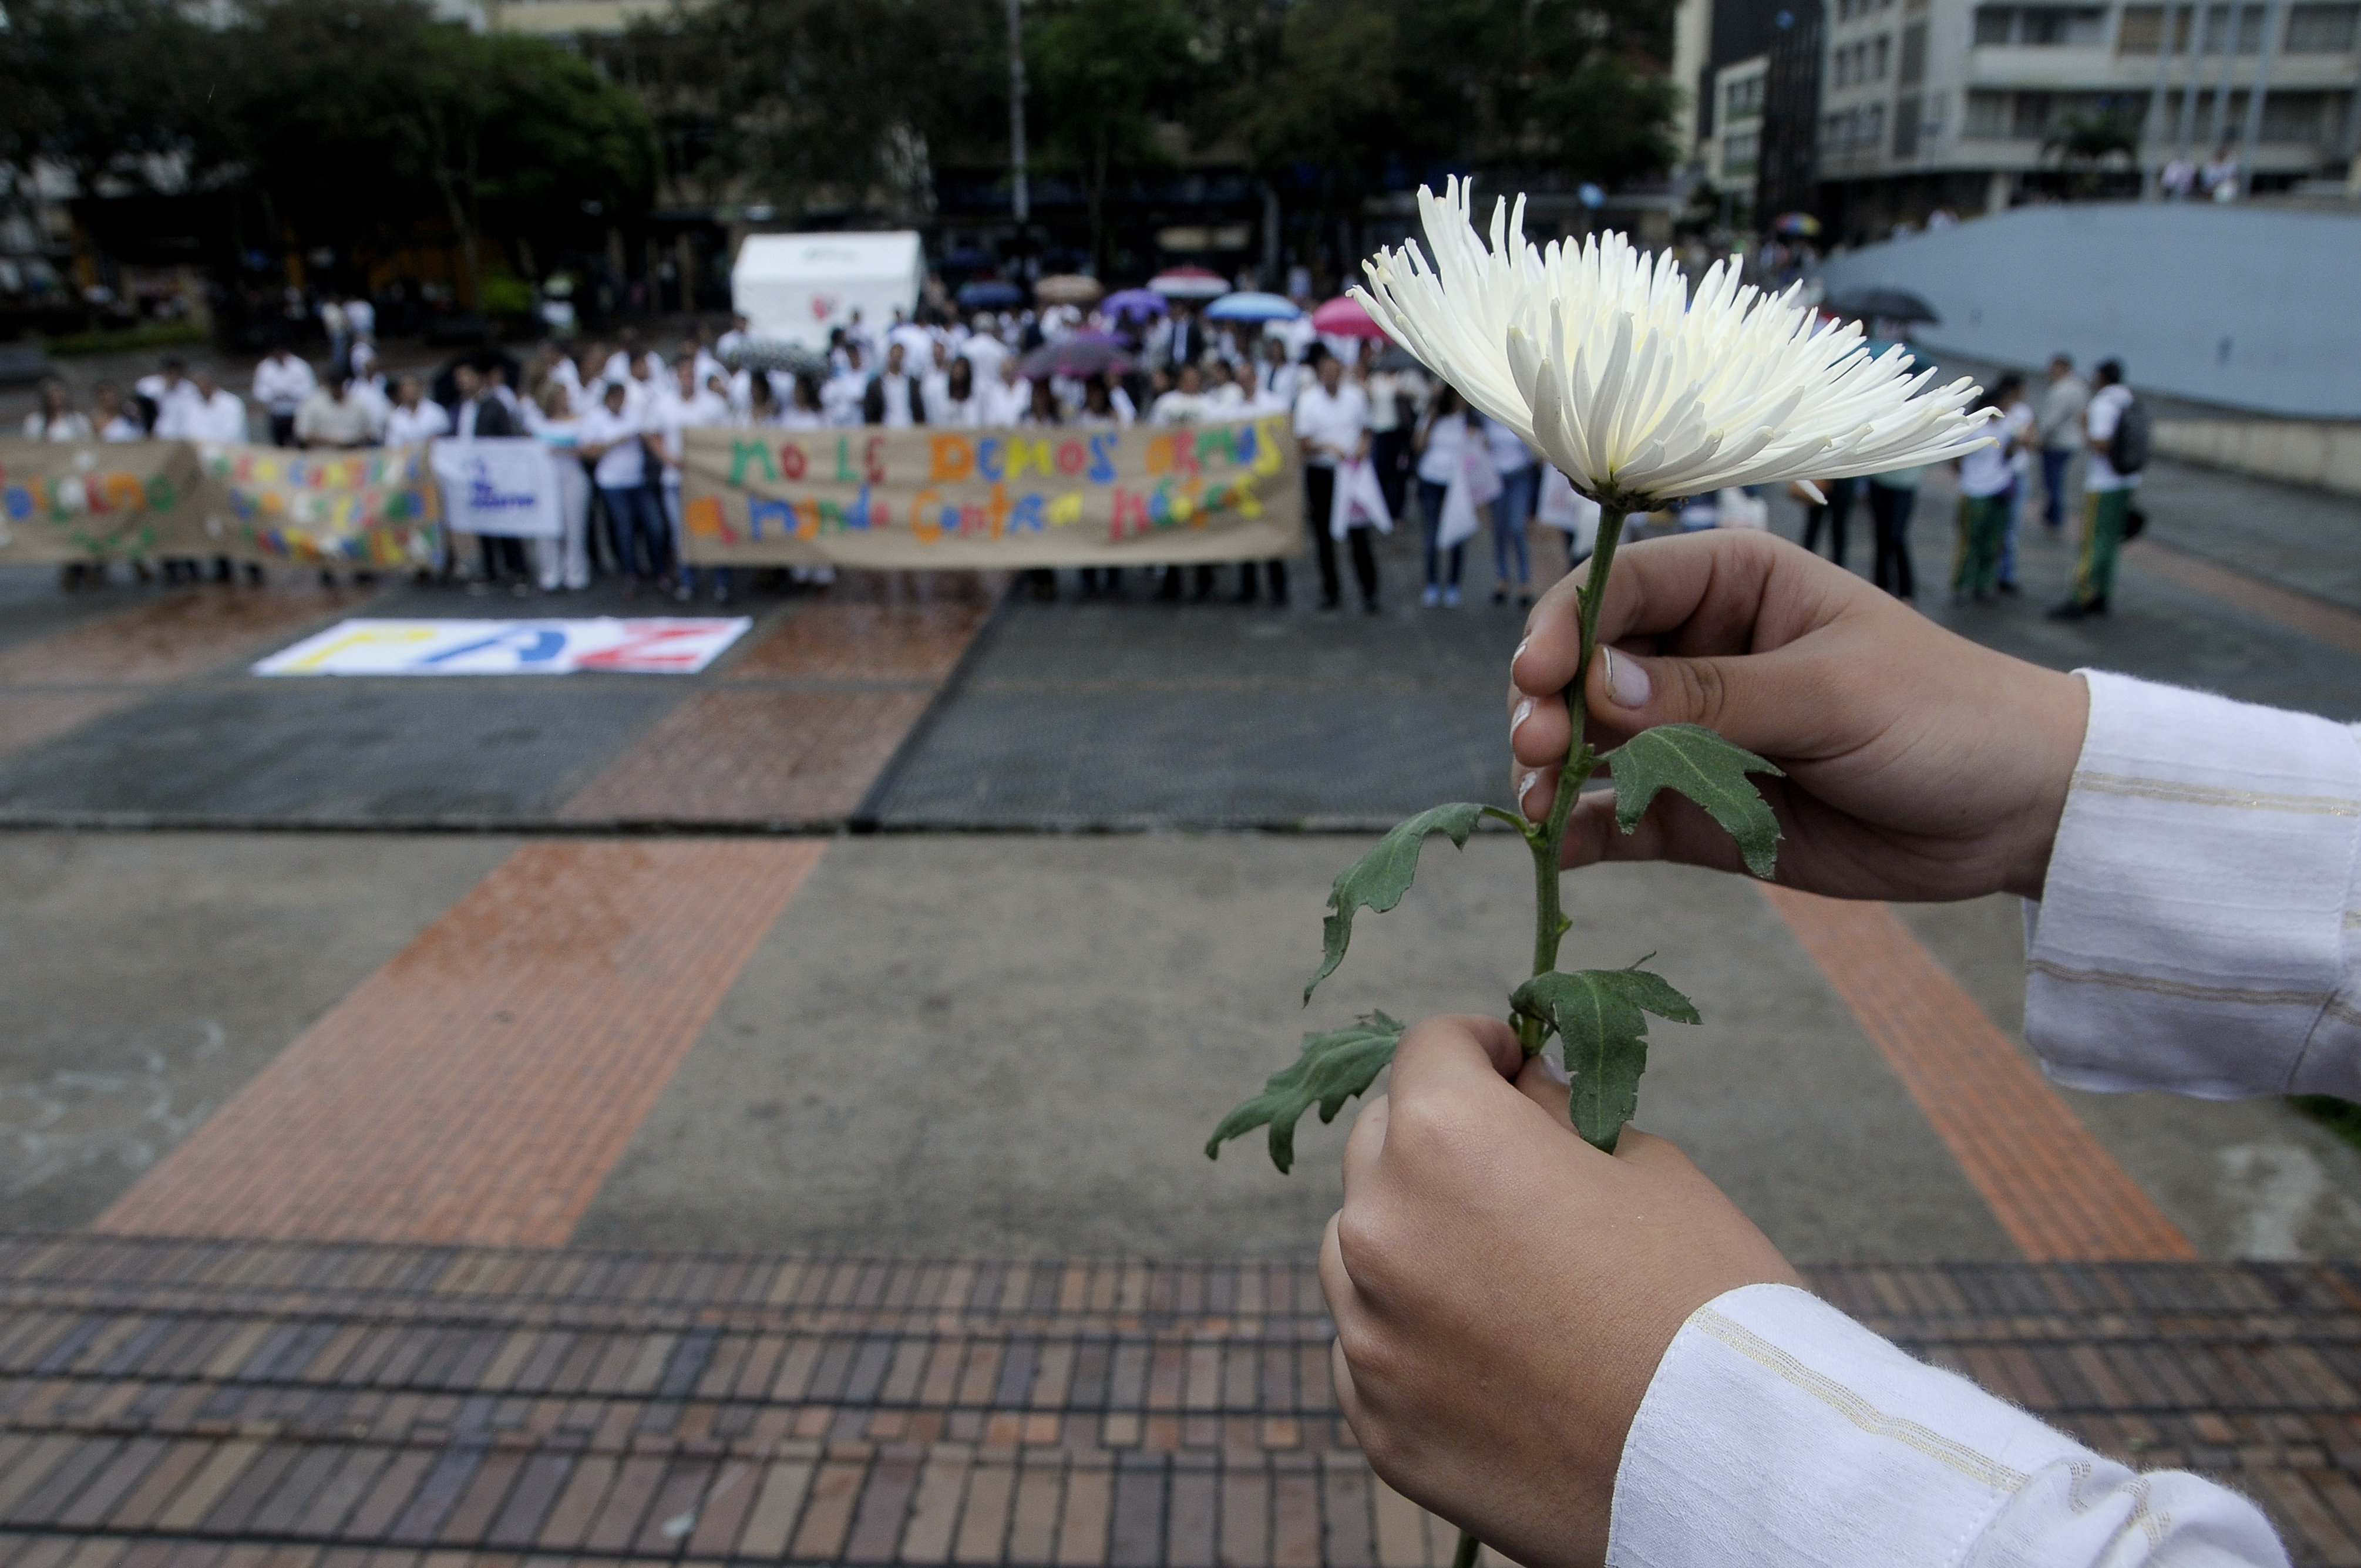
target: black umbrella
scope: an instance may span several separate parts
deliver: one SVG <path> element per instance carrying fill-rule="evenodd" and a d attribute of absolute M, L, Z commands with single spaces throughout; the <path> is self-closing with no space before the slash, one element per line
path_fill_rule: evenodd
<path fill-rule="evenodd" d="M 773 338 L 749 338 L 733 346 L 722 358 L 732 369 L 764 369 L 824 379 L 833 372 L 827 356 L 787 340 Z"/>
<path fill-rule="evenodd" d="M 1840 316 L 1870 320 L 1939 323 L 1941 317 L 1922 297 L 1905 290 L 1881 287 L 1862 289 L 1830 299 L 1824 307 Z"/>
<path fill-rule="evenodd" d="M 1424 370 L 1425 367 L 1409 349 L 1397 345 L 1389 348 L 1378 358 L 1375 367 L 1380 371 L 1396 372 L 1410 370 Z"/>

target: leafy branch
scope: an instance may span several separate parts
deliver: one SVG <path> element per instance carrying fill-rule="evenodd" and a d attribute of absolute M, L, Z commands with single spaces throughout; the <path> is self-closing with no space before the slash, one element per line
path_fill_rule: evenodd
<path fill-rule="evenodd" d="M 1334 881 L 1324 919 L 1323 961 L 1305 987 L 1304 1003 L 1345 958 L 1358 911 L 1389 912 L 1411 887 L 1426 838 L 1440 831 L 1461 850 L 1480 819 L 1488 816 L 1517 829 L 1533 858 L 1536 906 L 1532 977 L 1509 998 L 1511 1023 L 1528 1058 L 1558 1039 L 1568 1078 L 1570 1119 L 1586 1141 L 1610 1154 L 1636 1108 L 1638 1084 L 1646 1064 L 1646 1014 L 1688 1025 L 1701 1022 L 1694 1004 L 1662 978 L 1638 968 L 1560 971 L 1558 953 L 1571 923 L 1564 912 L 1560 872 L 1567 827 L 1586 784 L 1603 765 L 1615 777 L 1617 824 L 1628 835 L 1661 793 L 1668 789 L 1694 802 L 1732 836 L 1750 872 L 1768 879 L 1774 868 L 1780 825 L 1749 775 L 1781 772 L 1773 763 L 1699 726 L 1665 724 L 1642 731 L 1605 754 L 1587 740 L 1587 675 L 1596 649 L 1598 620 L 1628 508 L 1605 505 L 1587 581 L 1577 598 L 1578 662 L 1565 694 L 1571 739 L 1549 809 L 1538 823 L 1499 807 L 1461 802 L 1433 807 L 1399 824 Z M 1369 1086 L 1389 1062 L 1405 1026 L 1382 1013 L 1371 1013 L 1345 1030 L 1306 1035 L 1299 1059 L 1223 1120 L 1205 1146 L 1210 1157 L 1228 1140 L 1266 1125 L 1273 1162 L 1283 1174 L 1292 1168 L 1295 1125 L 1315 1104 L 1324 1124 Z"/>

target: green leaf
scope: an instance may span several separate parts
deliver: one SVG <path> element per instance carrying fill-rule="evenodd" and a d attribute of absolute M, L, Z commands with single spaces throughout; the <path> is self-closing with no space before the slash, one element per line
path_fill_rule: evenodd
<path fill-rule="evenodd" d="M 1571 1084 L 1569 1108 L 1574 1125 L 1587 1143 L 1612 1154 L 1621 1129 L 1636 1110 L 1637 1088 L 1646 1065 L 1645 1012 L 1685 1025 L 1702 1022 L 1693 1004 L 1662 978 L 1636 969 L 1545 973 L 1530 980 L 1511 996 L 1511 1006 L 1519 1013 L 1540 1019 L 1561 1037 Z"/>
<path fill-rule="evenodd" d="M 1394 827 L 1370 850 L 1334 881 L 1323 926 L 1323 962 L 1303 991 L 1307 1005 L 1319 983 L 1339 966 L 1349 944 L 1355 913 L 1363 905 L 1378 914 L 1391 910 L 1412 883 L 1424 838 L 1437 829 L 1449 835 L 1455 847 L 1463 848 L 1476 822 L 1488 808 L 1477 804 L 1457 803 L 1433 807 Z"/>
<path fill-rule="evenodd" d="M 1363 1093 L 1391 1058 L 1406 1025 L 1378 1011 L 1341 1030 L 1304 1036 L 1302 1052 L 1296 1063 L 1270 1077 L 1263 1093 L 1237 1107 L 1222 1121 L 1204 1148 L 1209 1157 L 1217 1157 L 1221 1144 L 1268 1123 L 1270 1158 L 1283 1175 L 1292 1168 L 1294 1132 L 1301 1115 L 1316 1102 L 1322 1123 L 1331 1123 L 1346 1100 Z"/>
<path fill-rule="evenodd" d="M 1780 776 L 1782 769 L 1700 725 L 1678 724 L 1654 727 L 1638 733 L 1605 758 L 1615 780 L 1618 824 L 1629 835 L 1660 790 L 1669 787 L 1697 804 L 1735 839 L 1748 870 L 1766 881 L 1773 873 L 1780 829 L 1775 817 L 1748 775 L 1760 772 Z"/>

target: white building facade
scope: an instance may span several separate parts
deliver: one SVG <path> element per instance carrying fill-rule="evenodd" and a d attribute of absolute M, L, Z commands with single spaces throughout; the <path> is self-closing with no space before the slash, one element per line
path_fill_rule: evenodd
<path fill-rule="evenodd" d="M 1946 208 L 1961 216 L 2050 196 L 2084 197 L 2155 193 L 2157 171 L 2178 157 L 2202 165 L 2225 154 L 2237 164 L 2239 192 L 2278 191 L 2331 180 L 2340 190 L 2356 149 L 2357 86 L 2361 86 L 2361 5 L 2352 0 L 2267 0 L 2233 4 L 2033 4 L 1943 0 L 1828 0 L 1821 63 L 1817 168 L 1828 213 L 1846 237 L 1869 239 Z"/>

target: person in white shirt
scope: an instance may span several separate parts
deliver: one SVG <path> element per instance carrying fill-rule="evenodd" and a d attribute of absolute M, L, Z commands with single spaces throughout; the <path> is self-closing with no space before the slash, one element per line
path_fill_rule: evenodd
<path fill-rule="evenodd" d="M 2072 458 L 2081 446 L 2081 420 L 2091 394 L 2088 385 L 2074 373 L 2072 356 L 2060 353 L 2051 358 L 2037 420 L 2044 482 L 2043 525 L 2055 532 L 2062 530 L 2065 485 Z"/>
<path fill-rule="evenodd" d="M 348 329 L 356 342 L 363 340 L 373 340 L 376 334 L 376 319 L 373 304 L 365 297 L 356 294 L 347 298 L 344 304 L 344 313 Z"/>
<path fill-rule="evenodd" d="M 250 440 L 247 406 L 236 394 L 219 384 L 210 365 L 199 365 L 193 369 L 190 395 L 175 400 L 168 416 L 159 420 L 156 433 L 159 437 L 222 444 L 243 444 Z"/>
<path fill-rule="evenodd" d="M 1590 1563 L 1796 1568 L 1808 1563 L 2282 1568 L 2288 1556 L 2254 1503 L 2185 1471 L 2139 1475 L 1953 1374 L 1915 1359 L 1807 1292 L 1778 1250 L 1672 1145 L 1634 1127 L 1605 1156 L 1573 1133 L 1565 1085 L 1497 1019 L 1457 1016 L 1412 1026 L 1393 1057 L 1388 1093 L 1364 1107 L 1344 1151 L 1343 1204 L 1320 1250 L 1341 1408 L 1379 1476 L 1515 1562 L 1543 1568 Z M 1653 543 L 1620 559 L 1582 694 L 1599 746 L 1660 723 L 1697 722 L 1788 769 L 1767 788 L 1789 830 L 1776 868 L 1781 885 L 1838 897 L 1920 902 L 2015 893 L 2027 900 L 2026 1037 L 2051 1077 L 2083 1091 L 2361 1096 L 2361 950 L 2340 927 L 2361 900 L 2361 738 L 2351 727 L 2095 672 L 2058 673 L 1955 637 L 1851 575 L 1759 532 L 1721 530 Z M 1578 659 L 1574 577 L 1547 595 L 1511 667 L 1523 811 L 1545 816 L 1570 737 L 1565 694 Z M 1667 791 L 1626 836 L 1608 789 L 1583 795 L 1565 840 L 1567 864 L 1661 860 L 1739 871 L 1729 837 Z"/>
<path fill-rule="evenodd" d="M 1488 418 L 1483 421 L 1484 432 L 1502 488 L 1492 503 L 1492 530 L 1495 555 L 1495 583 L 1491 601 L 1496 607 L 1506 603 L 1512 587 L 1520 609 L 1532 605 L 1530 553 L 1526 532 L 1538 502 L 1541 470 L 1534 454 L 1513 431 L 1498 421 Z"/>
<path fill-rule="evenodd" d="M 1148 423 L 1159 426 L 1198 422 L 1217 413 L 1217 410 L 1205 391 L 1202 368 L 1192 360 L 1180 367 L 1176 386 L 1156 398 L 1149 408 Z"/>
<path fill-rule="evenodd" d="M 326 382 L 307 397 L 296 414 L 296 436 L 298 444 L 307 449 L 350 449 L 372 444 L 378 436 L 373 411 L 366 401 L 353 394 L 351 377 L 346 371 L 332 368 Z"/>
<path fill-rule="evenodd" d="M 2034 476 L 2033 451 L 2037 417 L 2022 375 L 2004 375 L 1995 389 L 2004 413 L 2002 426 L 2009 443 L 2011 482 L 2007 492 L 2008 507 L 1996 572 L 1996 587 L 2001 594 L 2013 597 L 2020 593 L 2018 574 L 2021 526 Z"/>
<path fill-rule="evenodd" d="M 1262 361 L 1257 369 L 1260 387 L 1266 394 L 1291 408 L 1301 385 L 1300 368 L 1290 361 L 1288 343 L 1275 333 L 1266 333 L 1263 341 Z"/>
<path fill-rule="evenodd" d="M 161 427 L 174 402 L 196 397 L 196 393 L 181 359 L 177 356 L 167 356 L 159 360 L 159 371 L 138 378 L 134 385 L 134 390 L 155 405 L 157 426 Z"/>
<path fill-rule="evenodd" d="M 587 589 L 592 577 L 587 532 L 591 484 L 580 453 L 582 423 L 575 410 L 572 392 L 553 378 L 544 381 L 538 399 L 532 433 L 549 450 L 557 482 L 561 531 L 559 536 L 533 541 L 540 589 L 545 594 Z"/>
<path fill-rule="evenodd" d="M 921 400 L 926 411 L 927 422 L 938 424 L 942 422 L 936 411 L 943 403 L 946 397 L 950 372 L 951 350 L 947 341 L 939 340 L 930 343 L 925 370 L 919 378 Z"/>
<path fill-rule="evenodd" d="M 448 413 L 439 403 L 424 399 L 422 380 L 416 376 L 403 376 L 396 385 L 394 402 L 386 413 L 383 428 L 383 441 L 389 446 L 404 446 L 430 441 L 449 434 L 453 426 Z"/>
<path fill-rule="evenodd" d="M 994 427 L 1014 426 L 1022 420 L 1032 400 L 1031 386 L 1022 375 L 1018 358 L 1011 353 L 1003 356 L 995 376 L 983 384 L 983 423 Z"/>
<path fill-rule="evenodd" d="M 2071 620 L 2106 613 L 2138 474 L 2118 472 L 2110 458 L 2113 442 L 2126 410 L 2135 400 L 2119 360 L 2108 359 L 2093 370 L 2093 389 L 2082 414 L 2083 438 L 2088 455 L 2083 485 L 2085 501 L 2082 534 L 2071 595 L 2048 613 L 2052 619 Z"/>
<path fill-rule="evenodd" d="M 988 385 L 998 377 L 1002 361 L 1009 356 L 1010 350 L 1000 339 L 996 323 L 988 313 L 980 313 L 973 318 L 972 334 L 960 346 L 960 353 L 974 366 L 976 377 L 981 384 Z"/>
<path fill-rule="evenodd" d="M 858 346 L 848 343 L 844 350 L 844 367 L 829 378 L 823 387 L 823 406 L 831 425 L 852 425 L 862 422 L 862 405 L 869 378 L 863 368 L 865 356 Z"/>
<path fill-rule="evenodd" d="M 1438 542 L 1443 512 L 1452 482 L 1459 477 L 1471 451 L 1486 465 L 1492 461 L 1481 417 L 1472 411 L 1453 386 L 1439 386 L 1411 437 L 1424 539 L 1425 585 L 1421 600 L 1424 606 L 1459 606 L 1466 545 L 1464 538 L 1448 547 L 1447 563 Z"/>
<path fill-rule="evenodd" d="M 926 411 L 918 382 L 906 371 L 906 358 L 904 344 L 898 341 L 888 343 L 883 371 L 870 380 L 864 390 L 862 408 L 862 423 L 891 428 L 903 428 L 926 422 Z"/>
<path fill-rule="evenodd" d="M 291 354 L 284 345 L 274 346 L 257 366 L 250 389 L 254 400 L 268 414 L 271 444 L 283 447 L 295 444 L 295 415 L 305 399 L 315 389 L 318 381 L 310 365 Z"/>
<path fill-rule="evenodd" d="M 928 396 L 928 422 L 933 426 L 948 428 L 976 428 L 984 423 L 985 400 L 976 386 L 974 367 L 963 356 L 950 360 L 940 388 Z"/>
<path fill-rule="evenodd" d="M 40 383 L 38 406 L 24 421 L 23 433 L 26 439 L 52 442 L 87 442 L 93 439 L 95 433 L 89 418 L 72 407 L 69 389 L 62 378 L 52 377 Z"/>
<path fill-rule="evenodd" d="M 1992 598 L 1998 573 L 2014 474 L 2015 433 L 2002 423 L 1993 443 L 1963 455 L 1957 462 L 1960 499 L 1951 601 L 1956 606 L 1971 598 L 1980 603 Z M 2021 378 L 2007 377 L 1978 400 L 1973 411 L 2004 408 L 2022 385 Z"/>
<path fill-rule="evenodd" d="M 936 345 L 936 339 L 927 327 L 911 321 L 897 308 L 895 313 L 895 321 L 887 334 L 886 340 L 889 345 L 897 345 L 905 348 L 905 364 L 924 367 L 932 363 L 932 351 Z"/>
<path fill-rule="evenodd" d="M 675 597 L 684 603 L 694 598 L 697 569 L 686 563 L 686 538 L 682 498 L 686 429 L 726 424 L 730 417 L 727 399 L 715 389 L 696 385 L 694 356 L 685 356 L 675 364 L 675 380 L 656 407 L 653 423 L 657 451 L 662 466 L 660 487 L 675 560 L 678 562 Z M 727 604 L 732 584 L 728 567 L 714 572 L 714 596 L 716 604 Z"/>
<path fill-rule="evenodd" d="M 779 422 L 784 428 L 803 430 L 822 429 L 831 422 L 824 404 L 822 388 L 815 377 L 808 373 L 794 377 L 779 417 Z"/>
<path fill-rule="evenodd" d="M 1306 495 L 1306 523 L 1314 539 L 1322 585 L 1321 609 L 1337 609 L 1341 601 L 1335 547 L 1330 524 L 1340 463 L 1355 463 L 1367 458 L 1368 448 L 1368 407 L 1363 389 L 1345 378 L 1343 362 L 1324 353 L 1318 360 L 1315 381 L 1298 396 L 1292 423 L 1302 456 Z M 1378 570 L 1367 526 L 1347 529 L 1356 581 L 1367 613 L 1379 613 Z"/>
<path fill-rule="evenodd" d="M 126 402 L 117 385 L 110 380 L 100 380 L 93 388 L 93 408 L 92 422 L 99 441 L 119 443 L 147 439 L 149 433 L 141 421 L 136 405 Z"/>
<path fill-rule="evenodd" d="M 653 351 L 641 348 L 636 330 L 627 327 L 620 334 L 620 345 L 607 359 L 601 370 L 601 378 L 612 382 L 621 382 L 633 378 L 635 366 L 643 354 L 653 356 Z M 660 356 L 655 356 L 655 362 L 648 373 L 652 376 L 663 370 L 663 362 Z"/>
<path fill-rule="evenodd" d="M 731 360 L 741 347 L 748 342 L 752 324 L 749 317 L 741 312 L 732 315 L 730 328 L 720 334 L 714 345 L 714 355 L 726 364 Z"/>
<path fill-rule="evenodd" d="M 610 381 L 605 387 L 602 404 L 582 417 L 578 439 L 582 457 L 593 463 L 593 481 L 608 516 L 617 555 L 627 576 L 626 594 L 633 597 L 653 579 L 661 591 L 671 587 L 668 530 L 658 503 L 646 486 L 647 425 L 630 407 L 623 385 Z"/>

